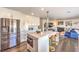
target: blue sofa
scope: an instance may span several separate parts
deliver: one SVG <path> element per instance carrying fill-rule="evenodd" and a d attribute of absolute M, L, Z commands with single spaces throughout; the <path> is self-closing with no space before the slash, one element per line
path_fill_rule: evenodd
<path fill-rule="evenodd" d="M 73 30 L 70 30 L 70 32 L 65 32 L 64 36 L 68 38 L 74 39 L 78 39 L 78 34 L 75 30 L 71 29 Z"/>

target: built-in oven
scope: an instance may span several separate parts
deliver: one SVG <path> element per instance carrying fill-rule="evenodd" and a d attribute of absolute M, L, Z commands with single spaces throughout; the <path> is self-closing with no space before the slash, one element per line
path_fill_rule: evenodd
<path fill-rule="evenodd" d="M 31 37 L 27 36 L 27 42 L 33 49 L 33 39 Z"/>

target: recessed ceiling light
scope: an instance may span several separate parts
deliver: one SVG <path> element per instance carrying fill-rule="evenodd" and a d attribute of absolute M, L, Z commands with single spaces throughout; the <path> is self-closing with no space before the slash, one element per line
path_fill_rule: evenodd
<path fill-rule="evenodd" d="M 34 15 L 34 13 L 31 14 Z"/>
<path fill-rule="evenodd" d="M 41 11 L 44 11 L 46 9 L 42 8 L 41 7 Z"/>
<path fill-rule="evenodd" d="M 71 11 L 67 11 L 67 13 L 71 13 Z"/>

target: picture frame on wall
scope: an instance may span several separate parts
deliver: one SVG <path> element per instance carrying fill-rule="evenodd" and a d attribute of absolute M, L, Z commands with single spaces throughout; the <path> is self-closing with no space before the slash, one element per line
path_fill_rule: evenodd
<path fill-rule="evenodd" d="M 58 24 L 59 25 L 63 25 L 65 23 L 63 21 L 59 21 Z"/>
<path fill-rule="evenodd" d="M 66 24 L 66 26 L 72 26 L 72 21 L 67 21 Z"/>

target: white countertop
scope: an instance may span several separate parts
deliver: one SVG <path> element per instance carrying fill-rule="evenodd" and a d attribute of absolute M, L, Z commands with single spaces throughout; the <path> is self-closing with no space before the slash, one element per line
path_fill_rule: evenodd
<path fill-rule="evenodd" d="M 47 31 L 49 32 L 43 32 L 39 33 L 35 32 L 29 33 L 28 34 L 33 36 L 34 37 L 39 38 L 47 35 L 51 36 L 49 35 L 54 35 L 59 32 Z"/>

